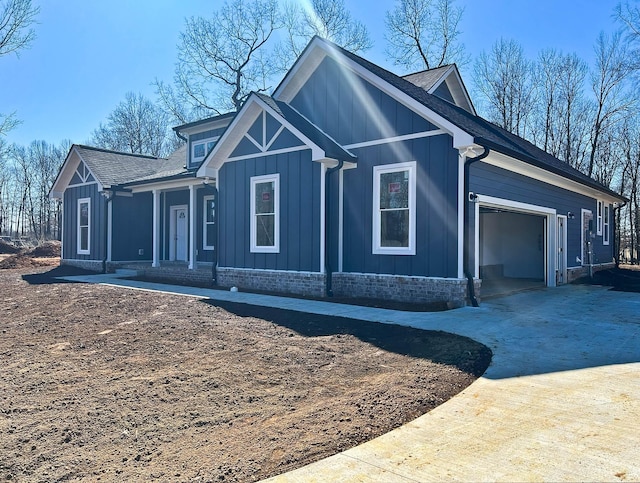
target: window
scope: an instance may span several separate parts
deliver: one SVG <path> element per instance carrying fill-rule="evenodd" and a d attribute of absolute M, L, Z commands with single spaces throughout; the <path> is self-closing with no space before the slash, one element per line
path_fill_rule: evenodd
<path fill-rule="evenodd" d="M 205 196 L 203 200 L 204 207 L 203 208 L 203 250 L 214 250 L 215 246 L 215 196 Z"/>
<path fill-rule="evenodd" d="M 603 223 L 602 231 L 603 237 L 603 245 L 609 245 L 609 237 L 610 231 L 609 227 L 610 223 L 609 218 L 609 206 L 608 204 L 604 206 Z"/>
<path fill-rule="evenodd" d="M 597 230 L 597 235 L 601 235 L 603 234 L 602 229 L 603 231 L 603 202 L 601 201 L 597 201 L 597 222 L 596 226 Z"/>
<path fill-rule="evenodd" d="M 203 160 L 209 153 L 213 148 L 220 136 L 216 136 L 216 137 L 195 141 L 192 142 L 192 155 L 191 159 L 192 163 L 198 162 Z"/>
<path fill-rule="evenodd" d="M 258 176 L 251 178 L 251 252 L 268 253 L 279 253 L 279 174 Z"/>
<path fill-rule="evenodd" d="M 373 193 L 374 201 L 373 224 L 373 254 L 415 255 L 415 222 L 416 162 L 409 162 L 400 164 L 377 166 L 373 167 Z"/>
<path fill-rule="evenodd" d="M 90 208 L 91 202 L 90 198 L 83 198 L 78 200 L 77 225 L 77 254 L 90 254 L 90 221 L 91 223 Z"/>

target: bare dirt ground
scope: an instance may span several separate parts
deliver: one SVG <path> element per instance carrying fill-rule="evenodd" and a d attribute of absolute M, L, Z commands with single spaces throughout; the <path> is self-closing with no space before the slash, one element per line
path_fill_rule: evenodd
<path fill-rule="evenodd" d="M 444 333 L 233 304 L 219 306 L 197 299 L 103 286 L 55 282 L 51 277 L 63 268 L 27 268 L 0 270 L 0 479 L 8 481 L 150 481 L 254 481 L 290 470 L 369 440 L 421 415 L 458 393 L 482 374 L 490 362 L 491 350 L 472 340 Z"/>

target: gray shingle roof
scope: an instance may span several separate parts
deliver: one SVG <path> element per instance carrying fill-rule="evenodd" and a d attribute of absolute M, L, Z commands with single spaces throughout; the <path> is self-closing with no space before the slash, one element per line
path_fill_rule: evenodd
<path fill-rule="evenodd" d="M 433 87 L 442 77 L 450 67 L 450 64 L 444 66 L 409 74 L 402 77 L 404 79 L 418 86 L 427 91 Z"/>
<path fill-rule="evenodd" d="M 110 186 L 128 183 L 134 180 L 160 178 L 186 172 L 184 165 L 186 161 L 186 146 L 182 146 L 167 158 L 158 158 L 151 156 L 123 153 L 108 150 L 84 145 L 74 145 L 75 149 L 91 171 L 103 185 Z"/>

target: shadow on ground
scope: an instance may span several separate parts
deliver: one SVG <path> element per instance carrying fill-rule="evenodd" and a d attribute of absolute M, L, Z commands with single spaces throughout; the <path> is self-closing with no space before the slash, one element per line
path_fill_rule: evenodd
<path fill-rule="evenodd" d="M 220 301 L 203 300 L 204 303 L 214 305 L 234 314 L 244 317 L 253 317 L 272 322 L 280 326 L 286 327 L 305 337 L 321 337 L 337 335 L 352 335 L 383 350 L 412 357 L 428 359 L 434 362 L 454 366 L 463 371 L 478 377 L 483 374 L 491 361 L 492 353 L 488 347 L 469 338 L 441 331 L 422 330 L 398 325 L 364 321 L 334 316 L 321 315 L 267 307 Z"/>

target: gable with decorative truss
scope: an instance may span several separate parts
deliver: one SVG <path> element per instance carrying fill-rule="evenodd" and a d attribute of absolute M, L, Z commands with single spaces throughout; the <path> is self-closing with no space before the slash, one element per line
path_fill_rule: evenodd
<path fill-rule="evenodd" d="M 303 142 L 282 124 L 267 112 L 263 110 L 247 131 L 229 157 L 234 158 L 275 151 L 299 149 L 304 146 Z"/>
<path fill-rule="evenodd" d="M 74 174 L 71 179 L 69 186 L 73 186 L 89 184 L 97 182 L 87 167 L 84 162 L 80 161 L 78 166 Z"/>

